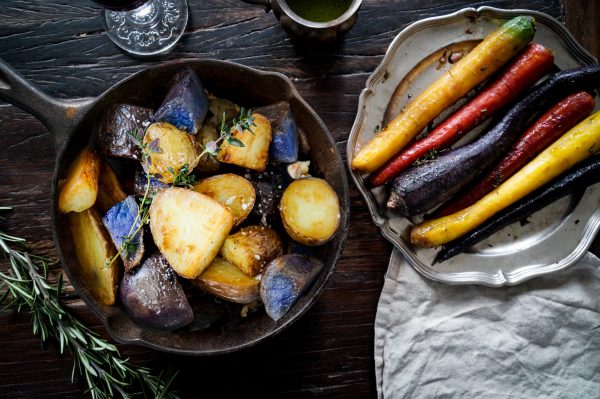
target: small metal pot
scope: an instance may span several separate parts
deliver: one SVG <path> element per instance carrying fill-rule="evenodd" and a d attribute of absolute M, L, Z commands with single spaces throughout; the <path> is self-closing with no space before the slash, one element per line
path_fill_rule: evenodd
<path fill-rule="evenodd" d="M 235 351 L 255 344 L 278 333 L 295 321 L 310 308 L 324 288 L 341 254 L 348 227 L 349 211 L 349 198 L 346 172 L 335 143 L 320 118 L 300 96 L 289 79 L 278 73 L 261 71 L 231 62 L 212 60 L 189 60 L 164 63 L 141 71 L 118 83 L 97 97 L 79 100 L 61 100 L 49 97 L 30 83 L 0 59 L 0 98 L 20 107 L 34 115 L 44 123 L 55 142 L 57 157 L 52 186 L 51 216 L 55 241 L 60 260 L 69 280 L 86 303 L 102 322 L 111 336 L 119 342 L 138 344 L 166 352 L 193 355 L 211 355 Z M 154 330 L 135 323 L 121 305 L 105 306 L 94 300 L 81 274 L 67 217 L 58 210 L 57 204 L 59 181 L 65 177 L 69 166 L 80 151 L 93 141 L 93 133 L 104 110 L 116 103 L 127 103 L 154 108 L 158 107 L 169 88 L 169 83 L 177 71 L 183 66 L 192 68 L 212 93 L 244 105 L 259 106 L 281 101 L 288 102 L 298 125 L 305 131 L 311 149 L 310 162 L 317 174 L 329 182 L 339 197 L 341 212 L 340 228 L 332 240 L 318 248 L 315 256 L 324 261 L 324 267 L 314 284 L 283 318 L 275 322 L 263 312 L 244 318 L 230 313 L 216 325 L 208 326 L 201 324 L 170 332 Z"/>
<path fill-rule="evenodd" d="M 304 43 L 311 44 L 330 44 L 342 38 L 353 26 L 357 19 L 358 12 L 363 0 L 353 0 L 349 7 L 342 15 L 335 19 L 327 22 L 314 22 L 303 18 L 296 14 L 288 5 L 285 0 L 242 0 L 245 2 L 251 4 L 264 6 L 268 12 L 272 9 L 283 28 L 289 36 Z"/>

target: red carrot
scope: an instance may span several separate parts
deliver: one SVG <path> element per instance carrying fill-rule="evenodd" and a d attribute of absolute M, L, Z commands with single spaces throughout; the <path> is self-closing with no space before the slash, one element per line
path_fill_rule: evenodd
<path fill-rule="evenodd" d="M 511 176 L 530 160 L 588 115 L 595 107 L 594 98 L 586 92 L 579 92 L 568 96 L 552 107 L 533 124 L 527 130 L 515 143 L 505 158 L 492 170 L 479 180 L 463 194 L 452 199 L 435 212 L 435 217 L 445 216 L 470 206 Z"/>
<path fill-rule="evenodd" d="M 424 138 L 415 142 L 398 154 L 382 167 L 371 175 L 370 182 L 373 187 L 379 186 L 398 175 L 419 159 L 431 151 L 447 148 L 465 134 L 511 102 L 552 69 L 554 58 L 552 52 L 548 49 L 539 44 L 533 43 L 528 45 L 524 51 L 508 66 L 500 76 L 477 96 L 441 123 Z"/>

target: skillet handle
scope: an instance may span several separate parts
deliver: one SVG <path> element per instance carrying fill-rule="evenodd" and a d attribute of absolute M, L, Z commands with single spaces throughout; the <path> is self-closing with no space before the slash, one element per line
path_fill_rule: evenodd
<path fill-rule="evenodd" d="M 4 100 L 27 111 L 40 120 L 48 129 L 54 141 L 57 152 L 62 149 L 74 127 L 78 124 L 85 113 L 93 103 L 94 99 L 66 100 L 60 100 L 50 97 L 28 81 L 0 58 L 0 99 Z"/>

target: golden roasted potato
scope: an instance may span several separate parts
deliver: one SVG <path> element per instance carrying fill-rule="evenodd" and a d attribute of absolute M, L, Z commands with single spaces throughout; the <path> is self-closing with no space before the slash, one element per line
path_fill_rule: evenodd
<path fill-rule="evenodd" d="M 216 158 L 212 155 L 207 153 L 200 158 L 198 163 L 194 171 L 202 175 L 207 175 L 214 174 L 218 172 L 220 168 L 220 164 Z M 201 129 L 196 136 L 196 142 L 205 147 L 209 142 L 217 140 L 219 136 L 217 132 L 216 128 L 210 125 L 204 125 Z M 202 148 L 197 151 L 201 152 Z"/>
<path fill-rule="evenodd" d="M 235 146 L 226 141 L 222 143 L 217 158 L 220 162 L 237 165 L 243 167 L 261 172 L 265 170 L 268 160 L 269 147 L 271 142 L 271 126 L 269 120 L 261 114 L 253 114 L 255 126 L 252 126 L 252 133 L 247 130 L 234 132 L 232 137 L 242 142 L 244 147 Z"/>
<path fill-rule="evenodd" d="M 98 181 L 100 169 L 100 159 L 91 149 L 85 148 L 77 157 L 71 165 L 68 171 L 65 179 L 60 188 L 58 203 L 59 210 L 64 213 L 73 212 L 81 212 L 93 206 L 96 201 L 98 193 Z"/>
<path fill-rule="evenodd" d="M 150 227 L 154 241 L 173 269 L 182 277 L 192 279 L 197 278 L 216 256 L 220 248 L 233 226 L 233 216 L 230 211 L 213 199 L 197 192 L 183 188 L 176 188 L 172 187 L 160 191 L 154 196 L 150 209 Z"/>
<path fill-rule="evenodd" d="M 112 258 L 117 252 L 108 233 L 103 226 L 97 210 L 92 208 L 79 212 L 73 212 L 69 214 L 70 226 L 77 258 L 81 269 L 81 275 L 87 288 L 96 300 L 104 305 L 113 305 L 117 294 L 117 288 L 121 270 L 121 259 L 117 257 L 108 268 L 105 262 Z"/>
<path fill-rule="evenodd" d="M 313 177 L 296 180 L 287 187 L 282 196 L 279 208 L 283 224 L 287 233 L 297 242 L 307 245 L 320 245 L 332 238 L 339 226 L 340 216 L 339 200 L 336 193 L 325 180 Z"/>
<path fill-rule="evenodd" d="M 146 130 L 144 138 L 144 144 L 151 147 L 158 146 L 158 151 L 151 151 L 150 158 L 149 173 L 160 175 L 159 180 L 165 183 L 172 183 L 179 172 L 184 165 L 188 165 L 190 171 L 194 169 L 198 161 L 196 147 L 193 136 L 185 132 L 166 122 L 159 122 L 150 125 Z M 153 141 L 155 144 L 150 146 Z"/>
<path fill-rule="evenodd" d="M 194 190 L 210 197 L 217 201 L 231 211 L 234 217 L 234 226 L 237 226 L 247 218 L 253 208 L 256 198 L 255 190 L 252 184 L 246 179 L 240 176 L 233 174 L 223 174 L 204 179 L 194 184 Z"/>
<path fill-rule="evenodd" d="M 260 273 L 265 264 L 282 254 L 283 242 L 275 230 L 262 226 L 248 226 L 229 236 L 225 241 L 220 251 L 221 256 L 239 268 L 244 273 L 249 276 L 255 276 Z"/>
<path fill-rule="evenodd" d="M 218 98 L 210 94 L 209 95 L 209 109 L 212 115 L 205 123 L 214 127 L 220 129 L 222 122 L 224 113 L 226 123 L 229 123 L 233 118 L 238 116 L 240 112 L 240 107 L 236 104 L 226 99 Z"/>
<path fill-rule="evenodd" d="M 116 204 L 124 200 L 127 196 L 122 187 L 116 175 L 106 160 L 100 160 L 100 173 L 98 187 L 98 193 L 96 202 L 96 206 L 103 215 L 112 207 Z"/>
<path fill-rule="evenodd" d="M 232 302 L 246 304 L 259 299 L 260 293 L 260 281 L 254 277 L 250 277 L 240 271 L 237 267 L 221 257 L 216 257 L 205 271 L 197 279 L 193 280 L 195 286 L 205 291 L 218 297 Z"/>

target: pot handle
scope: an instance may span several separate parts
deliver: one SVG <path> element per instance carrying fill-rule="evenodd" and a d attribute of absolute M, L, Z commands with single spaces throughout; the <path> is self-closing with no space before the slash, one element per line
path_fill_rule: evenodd
<path fill-rule="evenodd" d="M 50 97 L 28 81 L 0 58 L 0 99 L 4 100 L 27 111 L 40 120 L 48 129 L 54 141 L 57 152 L 61 150 L 68 138 L 70 133 L 91 106 L 95 99 L 61 100 Z"/>
<path fill-rule="evenodd" d="M 267 13 L 272 9 L 270 0 L 242 0 L 243 2 L 254 5 L 264 6 Z"/>

